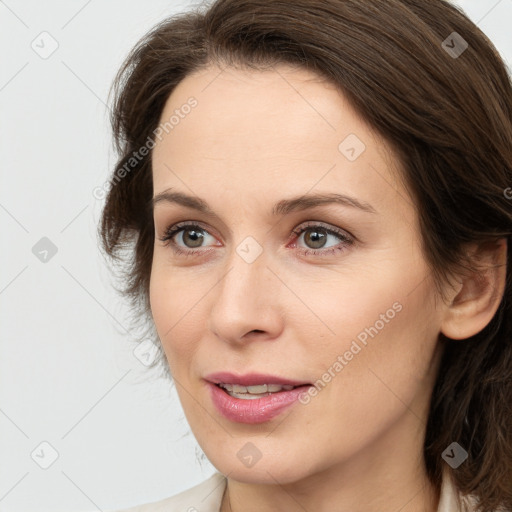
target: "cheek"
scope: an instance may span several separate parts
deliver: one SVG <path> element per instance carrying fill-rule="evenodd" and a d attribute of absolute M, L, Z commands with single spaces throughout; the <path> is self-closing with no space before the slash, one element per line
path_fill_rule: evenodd
<path fill-rule="evenodd" d="M 439 326 L 434 299 L 435 289 L 429 278 L 425 280 L 426 270 L 422 265 L 417 265 L 407 274 L 401 266 L 374 273 L 372 279 L 361 279 L 361 272 L 355 277 L 341 276 L 297 292 L 308 297 L 308 304 L 313 305 L 316 318 L 297 315 L 294 320 L 300 328 L 304 354 L 313 365 L 315 376 L 329 382 L 339 375 L 345 376 L 335 380 L 347 391 L 356 388 L 362 383 L 370 384 L 378 379 L 376 375 L 391 386 L 411 394 L 428 379 L 434 351 L 437 345 Z M 385 389 L 384 384 L 377 384 Z"/>
<path fill-rule="evenodd" d="M 178 272 L 170 272 L 166 265 L 154 260 L 151 276 L 149 294 L 151 311 L 155 326 L 173 374 L 177 361 L 191 356 L 193 349 L 193 337 L 194 315 L 198 314 L 194 306 L 200 298 L 198 287 L 189 281 L 180 278 Z"/>
<path fill-rule="evenodd" d="M 339 445 L 341 451 L 355 449 L 366 444 L 380 435 L 404 415 L 411 420 L 413 428 L 420 428 L 422 424 L 419 419 L 427 415 L 429 394 L 435 378 L 437 337 L 435 305 L 432 298 L 433 288 L 426 281 L 411 293 L 410 283 L 418 283 L 414 276 L 407 276 L 403 274 L 390 281 L 374 281 L 373 286 L 357 289 L 345 289 L 346 293 L 340 293 L 340 283 L 331 289 L 323 285 L 321 289 L 331 291 L 320 300 L 310 293 L 310 300 L 317 305 L 315 312 L 334 332 L 320 336 L 314 331 L 321 323 L 314 322 L 315 326 L 300 320 L 302 340 L 311 339 L 304 351 L 318 392 L 305 406 L 313 428 L 323 431 L 326 438 L 337 438 L 340 431 L 345 432 L 345 442 Z M 331 445 L 328 451 L 335 455 Z"/>
<path fill-rule="evenodd" d="M 215 284 L 216 280 L 212 280 L 212 273 L 210 269 L 197 267 L 193 272 L 186 268 L 172 267 L 168 264 L 165 254 L 158 253 L 155 249 L 155 255 L 152 268 L 149 292 L 150 304 L 153 320 L 172 373 L 176 377 L 188 370 L 193 368 L 194 358 L 199 348 L 208 326 L 207 321 L 209 317 L 208 311 L 209 303 L 208 296 Z"/>

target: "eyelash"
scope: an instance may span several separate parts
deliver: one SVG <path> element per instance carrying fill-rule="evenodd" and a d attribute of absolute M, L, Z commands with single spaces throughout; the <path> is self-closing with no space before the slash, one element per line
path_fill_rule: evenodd
<path fill-rule="evenodd" d="M 329 235 L 333 235 L 341 239 L 340 243 L 335 246 L 323 249 L 299 248 L 300 252 L 302 252 L 304 256 L 309 255 L 331 255 L 337 252 L 346 250 L 346 246 L 354 244 L 354 240 L 342 231 L 331 227 L 328 227 L 318 222 L 310 221 L 291 232 L 298 237 L 312 227 L 321 228 Z M 187 230 L 187 228 L 203 231 L 210 234 L 205 228 L 198 224 L 187 222 L 182 222 L 166 228 L 164 236 L 158 239 L 166 246 L 170 246 L 174 253 L 181 256 L 192 256 L 206 252 L 204 248 L 198 249 L 189 249 L 185 250 L 176 244 L 172 239 L 179 233 Z"/>

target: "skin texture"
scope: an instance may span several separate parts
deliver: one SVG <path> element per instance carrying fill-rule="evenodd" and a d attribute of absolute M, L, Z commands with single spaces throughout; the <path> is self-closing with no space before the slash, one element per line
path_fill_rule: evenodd
<path fill-rule="evenodd" d="M 196 196 L 207 202 L 217 218 L 171 202 L 157 201 L 154 211 L 156 237 L 150 287 L 151 310 L 188 422 L 209 460 L 229 479 L 222 510 L 244 511 L 297 510 L 403 511 L 436 510 L 439 495 L 426 479 L 422 451 L 428 407 L 441 351 L 437 336 L 442 332 L 463 338 L 477 332 L 490 320 L 500 293 L 485 301 L 485 288 L 469 287 L 466 295 L 462 280 L 448 290 L 447 303 L 438 298 L 431 273 L 423 255 L 415 205 L 398 177 L 398 162 L 385 142 L 362 121 L 341 93 L 311 72 L 282 65 L 264 72 L 212 66 L 185 78 L 171 95 L 160 118 L 165 122 L 193 96 L 198 104 L 158 141 L 153 153 L 154 195 L 170 190 Z M 388 320 L 361 348 L 308 404 L 297 403 L 274 419 L 256 426 L 229 422 L 214 408 L 203 377 L 212 372 L 263 373 L 314 383 L 347 352 L 358 335 L 383 317 Z M 351 196 L 375 209 L 370 213 L 351 206 L 330 204 L 273 217 L 271 210 L 281 200 L 301 195 L 334 192 Z M 194 248 L 186 230 L 173 238 L 182 251 L 199 251 L 191 255 L 175 254 L 172 243 L 161 241 L 167 228 L 183 221 L 201 224 L 204 245 Z M 324 247 L 309 240 L 314 228 L 297 235 L 292 232 L 308 224 L 343 231 L 351 243 L 329 234 Z M 365 145 L 364 153 L 351 162 L 337 146 L 352 133 Z M 250 264 L 236 250 L 248 236 L 256 240 L 263 252 Z M 236 455 L 250 441 L 262 455 L 250 469 Z M 385 316 L 395 303 L 395 316 Z M 329 253 L 331 247 L 343 249 Z"/>

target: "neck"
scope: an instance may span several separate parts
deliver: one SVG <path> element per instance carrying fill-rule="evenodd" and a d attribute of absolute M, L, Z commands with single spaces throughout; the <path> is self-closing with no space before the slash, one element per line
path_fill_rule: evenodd
<path fill-rule="evenodd" d="M 310 492 L 306 491 L 302 488 L 298 489 L 290 485 L 269 485 L 264 489 L 259 485 L 251 489 L 240 487 L 238 482 L 228 480 L 221 507 L 220 512 L 269 512 L 277 510 L 286 510 L 290 512 L 302 512 L 306 510 L 314 510 L 318 512 L 366 512 L 378 510 L 382 512 L 436 512 L 439 501 L 439 490 L 432 485 L 426 477 L 423 479 L 394 482 L 394 485 L 389 485 L 384 489 L 380 486 L 372 486 L 371 492 L 367 492 L 366 486 L 358 486 L 354 488 L 346 488 L 340 485 L 322 485 Z"/>
<path fill-rule="evenodd" d="M 418 431 L 412 436 L 404 437 L 395 431 L 389 436 L 382 437 L 366 450 L 350 460 L 329 467 L 291 483 L 283 483 L 273 476 L 271 468 L 267 473 L 271 476 L 271 482 L 263 484 L 246 483 L 229 479 L 222 503 L 221 512 L 269 512 L 277 510 L 287 510 L 287 512 L 302 512 L 309 509 L 318 512 L 372 512 L 376 510 L 382 512 L 436 512 L 439 501 L 439 489 L 430 483 L 423 462 L 423 446 L 418 440 L 424 440 L 424 430 L 416 425 Z M 416 421 L 409 416 L 409 421 Z"/>

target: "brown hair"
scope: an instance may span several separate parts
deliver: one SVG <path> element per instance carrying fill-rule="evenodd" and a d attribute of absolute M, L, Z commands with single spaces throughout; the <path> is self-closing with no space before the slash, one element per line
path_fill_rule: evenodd
<path fill-rule="evenodd" d="M 454 269 L 461 270 L 466 243 L 506 238 L 508 247 L 506 289 L 497 313 L 485 329 L 468 340 L 456 341 L 441 337 L 444 348 L 440 370 L 433 393 L 424 446 L 426 468 L 431 481 L 439 487 L 443 468 L 442 452 L 455 440 L 469 453 L 468 459 L 450 474 L 460 492 L 476 495 L 481 512 L 494 510 L 500 505 L 512 510 L 512 292 L 511 261 L 512 201 L 506 192 L 512 185 L 512 85 L 504 64 L 491 42 L 464 14 L 443 0 L 218 0 L 210 5 L 163 21 L 138 43 L 121 69 L 114 84 L 113 129 L 120 157 L 113 175 L 124 169 L 123 180 L 112 181 L 105 205 L 100 229 L 105 252 L 125 266 L 125 292 L 140 313 L 149 314 L 149 285 L 154 239 L 154 229 L 150 202 L 152 195 L 151 154 L 133 161 L 133 155 L 151 139 L 169 95 L 185 75 L 211 64 L 265 68 L 281 62 L 301 66 L 313 71 L 337 85 L 365 121 L 388 141 L 402 164 L 404 181 L 418 208 L 425 255 L 438 284 Z M 463 37 L 469 47 L 460 55 L 450 54 L 449 48 L 461 42 L 453 32 Z"/>

